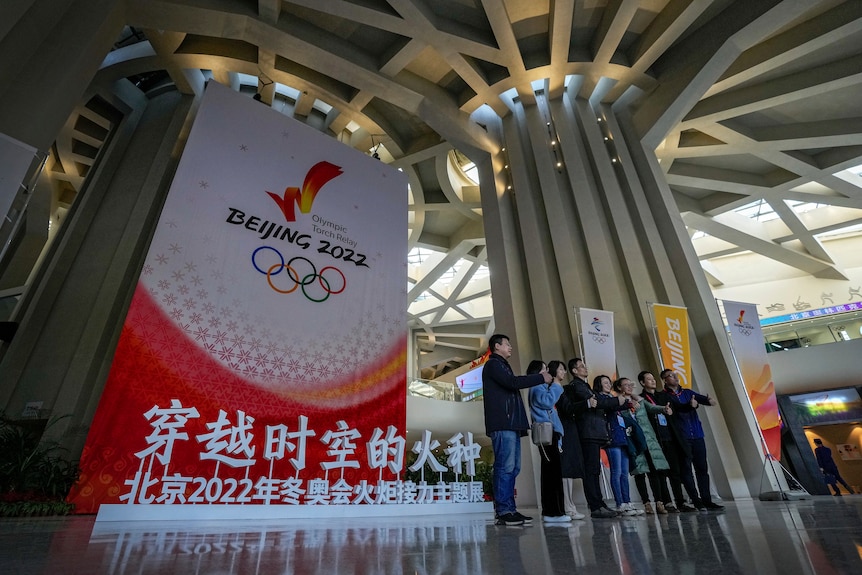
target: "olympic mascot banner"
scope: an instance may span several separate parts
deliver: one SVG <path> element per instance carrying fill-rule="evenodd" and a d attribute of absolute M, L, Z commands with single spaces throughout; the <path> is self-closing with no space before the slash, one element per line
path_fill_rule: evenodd
<path fill-rule="evenodd" d="M 81 513 L 93 513 L 103 504 L 176 507 L 245 505 L 371 503 L 396 497 L 385 489 L 402 471 L 405 442 L 407 180 L 402 173 L 226 87 L 209 82 L 155 231 L 83 454 L 81 479 L 69 498 Z"/>

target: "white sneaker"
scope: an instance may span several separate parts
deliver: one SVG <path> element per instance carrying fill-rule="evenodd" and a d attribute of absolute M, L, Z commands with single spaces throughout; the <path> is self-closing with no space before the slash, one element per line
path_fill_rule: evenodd
<path fill-rule="evenodd" d="M 571 519 L 576 520 L 581 520 L 585 519 L 586 515 L 578 512 L 577 511 L 573 511 L 573 512 L 568 513 L 568 515 Z"/>
<path fill-rule="evenodd" d="M 547 523 L 564 523 L 571 522 L 572 518 L 567 515 L 563 515 L 559 516 L 543 516 L 543 521 Z"/>
<path fill-rule="evenodd" d="M 645 513 L 645 509 L 635 508 L 632 503 L 627 503 L 628 508 L 630 511 L 634 511 L 636 515 L 644 515 Z"/>
<path fill-rule="evenodd" d="M 623 503 L 625 504 L 618 505 L 616 509 L 619 515 L 624 516 L 629 516 L 629 517 L 637 515 L 637 511 L 630 507 L 630 504 Z"/>

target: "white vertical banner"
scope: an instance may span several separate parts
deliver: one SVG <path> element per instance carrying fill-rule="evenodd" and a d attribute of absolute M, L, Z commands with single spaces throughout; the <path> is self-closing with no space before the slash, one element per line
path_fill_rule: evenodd
<path fill-rule="evenodd" d="M 764 344 L 764 339 L 755 304 L 737 302 L 724 300 L 723 304 L 734 355 L 757 421 L 762 433 L 766 451 L 775 459 L 780 459 L 781 421 L 771 371 Z"/>
<path fill-rule="evenodd" d="M 0 134 L 0 218 L 6 216 L 20 188 L 30 166 L 36 155 L 36 149 L 1 133 Z"/>
<path fill-rule="evenodd" d="M 82 477 L 72 496 L 80 513 L 94 513 L 101 504 L 324 504 L 339 502 L 357 486 L 396 479 L 401 471 L 406 417 L 406 335 L 407 175 L 230 89 L 210 81 L 200 105 L 146 257 L 81 461 Z M 325 503 L 317 497 L 324 484 L 334 489 Z M 191 484 L 214 486 L 207 493 Z"/>
<path fill-rule="evenodd" d="M 589 371 L 593 376 L 606 375 L 614 381 L 616 374 L 615 343 L 613 321 L 613 312 L 580 307 L 579 313 L 583 337 L 584 353 L 584 359 L 589 367 Z"/>

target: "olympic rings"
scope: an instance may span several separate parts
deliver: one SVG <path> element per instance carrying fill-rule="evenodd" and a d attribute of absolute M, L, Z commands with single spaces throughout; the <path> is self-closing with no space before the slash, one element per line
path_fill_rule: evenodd
<path fill-rule="evenodd" d="M 325 266 L 318 273 L 314 264 L 307 258 L 300 256 L 293 257 L 286 263 L 280 251 L 270 246 L 262 246 L 254 250 L 251 258 L 253 267 L 260 273 L 266 276 L 267 282 L 271 289 L 282 294 L 291 294 L 299 288 L 308 301 L 319 303 L 327 300 L 330 295 L 336 295 L 342 293 L 346 287 L 346 278 L 342 271 L 334 266 Z M 261 250 L 270 250 L 278 255 L 278 263 L 274 263 L 264 270 L 258 265 L 257 257 Z M 286 275 L 294 285 L 288 289 L 283 289 L 276 286 L 271 278 L 281 273 L 282 269 L 287 270 Z M 316 298 L 309 294 L 306 287 L 314 283 L 315 279 L 325 294 L 322 298 Z M 335 274 L 341 277 L 341 287 L 333 290 L 331 280 L 335 280 Z M 330 280 L 323 276 L 329 270 L 336 272 L 329 274 Z M 302 268 L 303 274 L 296 268 Z M 297 262 L 302 265 L 293 265 Z"/>

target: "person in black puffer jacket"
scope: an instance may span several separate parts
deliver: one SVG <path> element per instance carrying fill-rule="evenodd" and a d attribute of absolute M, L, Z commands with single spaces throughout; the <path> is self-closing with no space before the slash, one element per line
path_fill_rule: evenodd
<path fill-rule="evenodd" d="M 627 404 L 624 398 L 600 398 L 595 395 L 586 381 L 588 373 L 587 367 L 581 358 L 573 358 L 568 363 L 569 370 L 574 379 L 567 385 L 557 404 L 558 413 L 563 421 L 572 420 L 576 423 L 583 461 L 584 484 L 584 493 L 593 518 L 609 518 L 616 517 L 617 513 L 607 507 L 603 500 L 600 486 L 601 464 L 601 448 L 607 443 L 609 438 L 604 414 L 605 410 L 617 411 L 626 408 Z M 563 449 L 563 458 L 567 457 L 565 443 Z"/>

